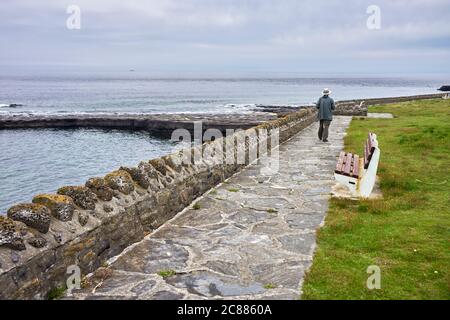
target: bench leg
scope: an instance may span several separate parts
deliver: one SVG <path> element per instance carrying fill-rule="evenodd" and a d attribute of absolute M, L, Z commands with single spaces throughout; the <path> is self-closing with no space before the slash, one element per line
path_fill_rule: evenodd
<path fill-rule="evenodd" d="M 367 198 L 370 196 L 373 190 L 375 184 L 378 166 L 379 161 L 380 157 L 380 152 L 379 148 L 376 148 L 373 155 L 368 168 L 364 173 L 360 181 L 359 186 L 358 194 L 360 197 Z"/>
<path fill-rule="evenodd" d="M 355 178 L 350 177 L 342 175 L 335 173 L 335 177 L 336 181 L 350 190 L 353 196 L 357 196 L 358 194 L 357 190 L 358 188 L 358 180 Z"/>

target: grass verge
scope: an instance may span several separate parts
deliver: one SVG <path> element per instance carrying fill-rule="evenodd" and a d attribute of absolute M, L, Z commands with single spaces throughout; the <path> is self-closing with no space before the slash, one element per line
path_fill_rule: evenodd
<path fill-rule="evenodd" d="M 395 119 L 353 119 L 344 142 L 346 150 L 360 154 L 368 131 L 376 132 L 380 144 L 381 156 L 378 172 L 384 199 L 371 201 L 365 200 L 355 201 L 332 198 L 325 226 L 318 231 L 318 244 L 312 267 L 305 279 L 302 299 L 450 299 L 450 100 L 437 99 L 376 106 L 370 108 L 369 112 L 388 112 L 394 114 Z M 369 276 L 366 271 L 372 264 L 381 268 L 381 289 L 369 290 L 365 284 Z"/>

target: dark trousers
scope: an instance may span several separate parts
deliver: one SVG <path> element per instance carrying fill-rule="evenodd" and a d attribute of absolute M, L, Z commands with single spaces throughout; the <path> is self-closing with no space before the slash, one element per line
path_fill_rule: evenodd
<path fill-rule="evenodd" d="M 322 140 L 327 140 L 328 138 L 329 127 L 331 123 L 331 121 L 329 120 L 320 120 L 320 124 L 318 134 L 319 139 Z"/>

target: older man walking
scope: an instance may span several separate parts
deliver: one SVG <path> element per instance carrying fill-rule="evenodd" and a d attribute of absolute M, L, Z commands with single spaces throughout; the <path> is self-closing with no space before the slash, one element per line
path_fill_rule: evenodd
<path fill-rule="evenodd" d="M 334 100 L 330 97 L 331 91 L 327 88 L 323 90 L 322 95 L 316 104 L 318 111 L 318 119 L 320 123 L 318 135 L 319 139 L 324 142 L 328 142 L 328 137 L 329 127 L 331 123 L 333 114 L 333 110 L 335 110 L 335 105 Z"/>

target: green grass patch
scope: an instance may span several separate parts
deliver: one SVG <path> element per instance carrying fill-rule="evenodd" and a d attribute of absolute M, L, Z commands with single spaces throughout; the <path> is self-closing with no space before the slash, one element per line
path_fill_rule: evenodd
<path fill-rule="evenodd" d="M 167 279 L 168 278 L 176 275 L 177 274 L 176 271 L 172 270 L 161 270 L 163 271 L 159 271 L 157 274 L 163 278 L 163 279 Z"/>
<path fill-rule="evenodd" d="M 269 284 L 264 285 L 264 288 L 270 290 L 268 289 L 273 289 L 277 288 L 277 286 L 271 283 L 267 283 Z"/>
<path fill-rule="evenodd" d="M 193 206 L 193 209 L 196 210 L 200 210 L 201 209 L 201 205 L 199 203 L 195 203 Z"/>
<path fill-rule="evenodd" d="M 235 188 L 231 188 L 227 190 L 230 192 L 234 192 L 232 193 L 239 192 L 239 189 Z"/>
<path fill-rule="evenodd" d="M 66 290 L 67 290 L 65 286 L 60 286 L 62 287 L 58 287 L 54 288 L 47 293 L 47 300 L 57 300 L 62 298 L 63 297 L 64 297 Z"/>
<path fill-rule="evenodd" d="M 450 100 L 435 99 L 376 106 L 370 108 L 370 112 L 388 112 L 394 114 L 394 119 L 354 119 L 349 127 L 345 142 L 345 150 L 362 155 L 363 144 L 370 130 L 378 135 L 381 152 L 379 170 L 380 186 L 384 196 L 383 200 L 354 200 L 332 199 L 324 227 L 318 231 L 318 245 L 312 267 L 305 279 L 302 299 L 450 299 L 450 293 L 450 144 Z M 381 289 L 369 290 L 365 284 L 369 276 L 366 272 L 369 265 L 378 265 L 381 270 Z"/>

